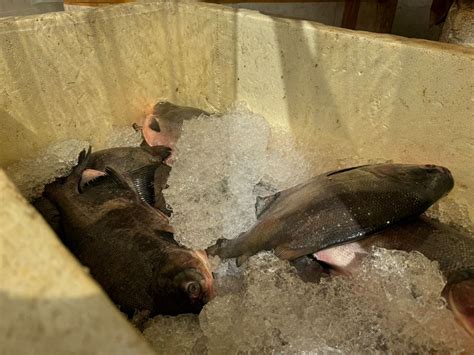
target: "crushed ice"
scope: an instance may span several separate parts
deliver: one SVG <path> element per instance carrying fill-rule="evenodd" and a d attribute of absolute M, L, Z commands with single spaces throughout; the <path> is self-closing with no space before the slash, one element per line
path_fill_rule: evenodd
<path fill-rule="evenodd" d="M 317 353 L 328 352 L 357 353 L 456 353 L 463 349 L 463 337 L 441 295 L 445 282 L 436 264 L 418 253 L 375 249 L 363 262 L 360 272 L 353 277 L 341 276 L 323 279 L 320 284 L 303 283 L 288 262 L 280 260 L 270 253 L 262 253 L 251 258 L 245 268 L 239 292 L 218 297 L 207 305 L 200 315 L 200 326 L 206 337 L 209 354 L 228 353 L 293 353 L 310 352 Z"/>
<path fill-rule="evenodd" d="M 233 238 L 248 229 L 255 221 L 255 197 L 252 189 L 262 178 L 265 165 L 265 155 L 269 132 L 269 128 L 263 117 L 253 114 L 241 107 L 221 116 L 202 117 L 184 122 L 182 135 L 176 146 L 177 156 L 168 181 L 169 187 L 163 192 L 166 200 L 173 210 L 171 221 L 176 231 L 175 237 L 181 243 L 193 249 L 204 249 L 220 238 Z"/>
<path fill-rule="evenodd" d="M 85 141 L 75 140 L 71 139 L 54 144 L 39 152 L 36 158 L 28 159 L 23 159 L 5 169 L 6 173 L 22 194 L 28 200 L 33 200 L 41 195 L 45 185 L 53 181 L 58 177 L 67 175 L 76 164 L 80 151 L 88 147 L 89 143 Z"/>
<path fill-rule="evenodd" d="M 172 318 L 160 316 L 156 317 L 147 324 L 144 334 L 158 353 L 205 353 L 209 354 L 236 353 L 391 353 L 462 353 L 467 340 L 456 323 L 441 294 L 445 281 L 436 264 L 419 253 L 398 251 L 375 248 L 363 261 L 359 272 L 352 277 L 339 276 L 330 278 L 323 278 L 320 284 L 304 283 L 287 261 L 283 261 L 268 252 L 254 256 L 239 270 L 231 260 L 220 264 L 215 273 L 219 296 L 206 305 L 199 316 L 187 315 Z"/>

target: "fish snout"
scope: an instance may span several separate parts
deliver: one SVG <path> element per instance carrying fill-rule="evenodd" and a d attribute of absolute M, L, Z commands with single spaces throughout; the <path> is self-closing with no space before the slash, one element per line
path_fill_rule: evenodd
<path fill-rule="evenodd" d="M 441 197 L 446 195 L 454 186 L 454 179 L 451 172 L 448 168 L 437 165 L 427 164 L 425 165 L 420 165 L 419 168 L 423 173 L 424 178 L 426 181 L 430 181 L 429 187 L 436 196 L 436 200 Z"/>

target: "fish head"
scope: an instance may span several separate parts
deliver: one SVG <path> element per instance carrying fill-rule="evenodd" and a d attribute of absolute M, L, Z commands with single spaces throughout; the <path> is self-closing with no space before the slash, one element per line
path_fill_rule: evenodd
<path fill-rule="evenodd" d="M 174 315 L 184 313 L 199 313 L 204 305 L 214 298 L 215 294 L 213 284 L 213 278 L 209 261 L 207 255 L 204 251 L 195 251 L 183 248 L 178 248 L 169 253 L 168 259 L 164 266 L 159 270 L 155 277 L 157 283 L 154 294 L 157 311 L 161 314 Z"/>
<path fill-rule="evenodd" d="M 374 174 L 384 179 L 393 181 L 396 184 L 401 186 L 404 185 L 417 192 L 426 198 L 428 202 L 433 203 L 448 193 L 454 187 L 454 180 L 450 170 L 442 166 L 433 165 L 429 164 L 425 165 L 393 164 L 379 164 L 365 167 Z"/>

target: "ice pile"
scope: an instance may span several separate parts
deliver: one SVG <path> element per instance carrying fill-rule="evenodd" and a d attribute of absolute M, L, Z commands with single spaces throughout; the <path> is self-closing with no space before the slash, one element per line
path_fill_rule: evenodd
<path fill-rule="evenodd" d="M 237 107 L 223 116 L 202 117 L 184 122 L 182 135 L 177 144 L 177 157 L 168 180 L 169 188 L 164 191 L 166 201 L 174 209 L 171 221 L 176 230 L 175 236 L 178 241 L 189 247 L 196 249 L 206 248 L 219 238 L 233 238 L 249 228 L 255 221 L 255 197 L 253 193 L 254 186 L 260 181 L 263 175 L 269 130 L 267 123 L 262 117 L 254 114 L 242 107 Z"/>
<path fill-rule="evenodd" d="M 230 353 L 294 353 L 298 352 L 329 353 L 452 353 L 462 351 L 464 338 L 440 295 L 445 283 L 436 264 L 417 252 L 410 253 L 376 249 L 363 262 L 360 272 L 353 277 L 340 277 L 326 278 L 319 285 L 302 282 L 289 264 L 268 253 L 258 255 L 251 258 L 244 272 L 241 292 L 218 297 L 208 304 L 200 315 L 200 326 L 208 340 L 207 346 L 209 354 Z"/>
<path fill-rule="evenodd" d="M 200 354 L 205 353 L 205 340 L 199 325 L 199 320 L 197 315 L 186 314 L 174 317 L 164 316 L 157 316 L 147 323 L 143 332 L 144 336 L 152 346 L 158 354 Z"/>
<path fill-rule="evenodd" d="M 45 184 L 52 182 L 58 177 L 67 175 L 76 164 L 80 152 L 84 149 L 88 148 L 89 143 L 85 141 L 71 139 L 54 144 L 43 150 L 39 151 L 36 157 L 31 159 L 23 159 L 12 165 L 6 168 L 6 172 L 9 177 L 15 184 L 25 198 L 31 200 L 40 196 L 43 191 Z"/>
<path fill-rule="evenodd" d="M 341 276 L 323 279 L 320 284 L 303 283 L 288 262 L 279 259 L 270 253 L 262 253 L 253 257 L 239 270 L 229 262 L 219 265 L 218 274 L 219 296 L 205 306 L 197 321 L 196 316 L 184 315 L 177 317 L 156 317 L 147 325 L 145 336 L 159 353 L 217 354 L 230 353 L 272 354 L 277 353 L 322 353 L 326 354 L 375 353 L 461 353 L 469 341 L 458 326 L 440 294 L 444 286 L 444 280 L 436 263 L 415 252 L 393 251 L 375 248 L 362 263 L 359 273 L 351 277 Z M 222 293 L 221 284 L 226 288 Z"/>

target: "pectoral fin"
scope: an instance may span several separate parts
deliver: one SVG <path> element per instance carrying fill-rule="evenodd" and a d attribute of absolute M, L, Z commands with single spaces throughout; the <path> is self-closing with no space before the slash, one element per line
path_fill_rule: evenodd
<path fill-rule="evenodd" d="M 263 196 L 257 196 L 255 207 L 256 214 L 257 218 L 261 216 L 272 204 L 279 196 L 281 192 L 278 192 L 272 195 L 261 197 Z"/>
<path fill-rule="evenodd" d="M 252 255 L 248 254 L 243 254 L 238 257 L 237 257 L 236 261 L 236 265 L 239 267 L 245 263 L 250 257 Z"/>
<path fill-rule="evenodd" d="M 281 259 L 288 260 L 293 260 L 306 255 L 312 254 L 313 250 L 307 249 L 293 249 L 289 248 L 286 244 L 281 244 L 274 249 L 274 254 Z"/>

